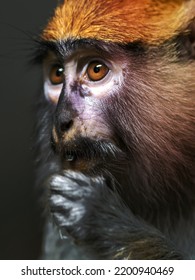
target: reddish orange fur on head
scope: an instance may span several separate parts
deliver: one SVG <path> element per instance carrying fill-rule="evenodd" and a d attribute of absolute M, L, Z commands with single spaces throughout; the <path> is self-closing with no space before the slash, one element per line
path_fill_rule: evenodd
<path fill-rule="evenodd" d="M 90 38 L 121 43 L 140 41 L 150 44 L 157 44 L 169 39 L 178 33 L 185 29 L 190 20 L 194 18 L 195 12 L 195 0 L 109 0 L 105 1 L 95 0 L 81 0 L 77 1 L 73 0 L 66 0 L 57 8 L 53 17 L 49 22 L 42 35 L 42 38 L 49 41 L 64 40 L 68 38 Z"/>

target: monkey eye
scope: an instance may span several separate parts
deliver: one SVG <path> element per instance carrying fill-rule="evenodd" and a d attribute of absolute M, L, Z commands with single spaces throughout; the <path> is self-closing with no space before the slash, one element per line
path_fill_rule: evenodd
<path fill-rule="evenodd" d="M 54 85 L 57 85 L 63 83 L 64 79 L 64 68 L 62 66 L 58 65 L 54 65 L 51 69 L 49 75 L 50 82 Z"/>
<path fill-rule="evenodd" d="M 88 65 L 87 70 L 86 72 L 89 80 L 92 81 L 99 81 L 103 79 L 108 73 L 109 72 L 109 68 L 104 64 L 98 61 L 94 61 L 92 62 Z"/>

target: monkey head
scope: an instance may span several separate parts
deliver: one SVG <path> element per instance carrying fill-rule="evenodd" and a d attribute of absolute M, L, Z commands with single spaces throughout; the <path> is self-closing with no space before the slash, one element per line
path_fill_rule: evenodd
<path fill-rule="evenodd" d="M 178 178 L 177 174 L 186 170 L 192 173 L 192 156 L 194 149 L 192 142 L 194 135 L 194 89 L 195 85 L 194 54 L 192 47 L 194 40 L 193 32 L 194 28 L 193 21 L 195 9 L 194 1 L 166 1 L 158 1 L 158 5 L 153 5 L 153 1 L 149 0 L 135 1 L 109 1 L 102 3 L 96 0 L 91 1 L 81 0 L 78 5 L 73 0 L 66 0 L 59 6 L 43 32 L 41 42 L 44 53 L 44 87 L 45 99 L 50 103 L 54 110 L 53 117 L 52 140 L 53 148 L 60 157 L 64 169 L 71 169 L 88 173 L 92 172 L 120 169 L 119 165 L 128 165 L 129 170 L 134 170 L 130 177 L 138 177 L 145 172 L 143 185 L 147 181 L 151 185 L 152 173 L 158 174 L 155 180 L 162 182 L 169 177 Z"/>

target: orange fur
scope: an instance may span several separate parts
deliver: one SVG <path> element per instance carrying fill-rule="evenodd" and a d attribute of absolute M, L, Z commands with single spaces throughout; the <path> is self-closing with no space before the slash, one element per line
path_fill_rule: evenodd
<path fill-rule="evenodd" d="M 195 17 L 195 0 L 108 0 L 104 1 L 98 0 L 65 0 L 64 3 L 57 8 L 53 17 L 49 22 L 42 35 L 42 39 L 51 41 L 62 40 L 69 38 L 90 38 L 122 43 L 137 41 L 142 41 L 151 44 L 158 44 L 172 37 L 179 32 L 186 28 L 189 21 Z"/>

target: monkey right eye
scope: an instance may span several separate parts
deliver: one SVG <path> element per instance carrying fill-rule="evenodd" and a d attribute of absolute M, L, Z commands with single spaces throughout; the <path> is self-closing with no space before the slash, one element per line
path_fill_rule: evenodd
<path fill-rule="evenodd" d="M 51 69 L 49 74 L 49 78 L 50 82 L 54 85 L 58 85 L 62 83 L 63 83 L 64 79 L 64 68 L 62 66 L 58 65 L 54 65 Z"/>
<path fill-rule="evenodd" d="M 109 71 L 109 69 L 105 64 L 98 61 L 93 61 L 88 65 L 87 70 L 87 76 L 89 80 L 94 82 L 102 80 L 108 73 Z"/>

